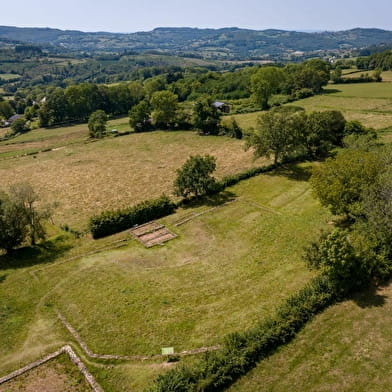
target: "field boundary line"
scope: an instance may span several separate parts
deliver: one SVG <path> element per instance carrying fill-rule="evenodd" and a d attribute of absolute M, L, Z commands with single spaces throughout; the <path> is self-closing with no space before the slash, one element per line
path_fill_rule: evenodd
<path fill-rule="evenodd" d="M 143 361 L 150 360 L 163 359 L 168 357 L 168 355 L 159 354 L 153 355 L 136 355 L 130 356 L 110 354 L 98 354 L 91 351 L 87 345 L 82 339 L 78 333 L 73 327 L 60 312 L 56 309 L 55 311 L 59 319 L 66 328 L 71 334 L 78 343 L 87 356 L 91 358 L 97 359 L 112 360 L 124 360 L 131 361 L 129 360 Z M 199 354 L 217 350 L 222 347 L 217 345 L 218 346 L 203 347 L 194 349 L 186 350 L 172 354 L 179 356 L 187 356 Z"/>
<path fill-rule="evenodd" d="M 22 375 L 27 372 L 36 368 L 65 353 L 69 356 L 70 360 L 76 365 L 94 392 L 105 392 L 102 388 L 97 382 L 91 373 L 87 369 L 85 365 L 73 350 L 70 345 L 65 345 L 58 350 L 40 359 L 33 362 L 28 365 L 13 372 L 5 376 L 0 378 L 0 385 L 12 380 L 13 379 Z"/>

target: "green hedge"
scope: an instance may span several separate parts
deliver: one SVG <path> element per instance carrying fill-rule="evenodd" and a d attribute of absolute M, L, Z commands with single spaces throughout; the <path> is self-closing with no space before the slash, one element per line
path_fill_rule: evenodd
<path fill-rule="evenodd" d="M 315 278 L 304 288 L 284 302 L 277 310 L 275 316 L 265 320 L 252 329 L 242 333 L 236 333 L 228 335 L 225 340 L 224 347 L 219 351 L 207 354 L 192 366 L 185 366 L 179 367 L 159 376 L 149 391 L 155 392 L 222 391 L 255 366 L 257 362 L 271 354 L 280 346 L 290 341 L 303 326 L 315 315 L 333 303 L 338 299 L 338 286 L 329 280 L 327 276 L 322 275 Z"/>
<path fill-rule="evenodd" d="M 96 216 L 90 217 L 89 228 L 94 239 L 95 239 L 114 234 L 130 228 L 136 225 L 145 223 L 168 215 L 174 212 L 177 206 L 166 196 L 163 196 L 158 199 L 145 201 L 129 208 L 111 211 L 106 211 Z"/>
<path fill-rule="evenodd" d="M 274 164 L 270 165 L 252 168 L 236 174 L 223 177 L 218 183 L 220 188 L 223 190 L 225 188 L 236 184 L 243 180 L 248 179 L 257 175 L 271 171 L 278 167 Z"/>

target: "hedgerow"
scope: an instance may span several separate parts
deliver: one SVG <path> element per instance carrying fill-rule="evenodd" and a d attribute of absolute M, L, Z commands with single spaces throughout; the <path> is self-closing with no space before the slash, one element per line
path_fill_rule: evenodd
<path fill-rule="evenodd" d="M 226 336 L 224 346 L 221 350 L 207 354 L 193 366 L 185 366 L 179 367 L 159 376 L 152 387 L 147 391 L 152 392 L 187 392 L 202 391 L 206 392 L 223 390 L 255 366 L 257 362 L 271 354 L 280 346 L 290 341 L 303 326 L 315 315 L 336 301 L 341 293 L 338 284 L 333 282 L 325 275 L 320 275 L 312 280 L 301 290 L 293 295 L 278 307 L 274 316 L 266 319 L 253 328 L 242 333 L 234 333 Z"/>
<path fill-rule="evenodd" d="M 107 236 L 131 228 L 136 225 L 142 224 L 161 217 L 169 215 L 175 211 L 176 205 L 166 196 L 161 196 L 160 198 L 151 200 L 144 201 L 134 206 L 128 208 L 111 211 L 106 211 L 90 218 L 89 227 L 93 237 L 95 239 Z"/>

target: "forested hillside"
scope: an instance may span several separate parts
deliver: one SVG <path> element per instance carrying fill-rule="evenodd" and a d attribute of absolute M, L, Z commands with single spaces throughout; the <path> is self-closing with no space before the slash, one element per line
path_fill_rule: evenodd
<path fill-rule="evenodd" d="M 208 29 L 186 28 L 157 28 L 151 31 L 125 34 L 101 32 L 89 33 L 78 31 L 63 31 L 58 29 L 42 28 L 23 28 L 0 26 L 0 38 L 54 46 L 62 50 L 77 50 L 93 52 L 108 52 L 130 50 L 136 50 L 142 52 L 154 50 L 176 54 L 198 55 L 205 58 L 246 59 L 280 57 L 297 51 L 306 52 L 359 48 L 392 41 L 392 32 L 379 29 L 354 29 L 345 31 L 333 32 L 310 33 L 269 29 L 260 31 L 236 28 Z"/>

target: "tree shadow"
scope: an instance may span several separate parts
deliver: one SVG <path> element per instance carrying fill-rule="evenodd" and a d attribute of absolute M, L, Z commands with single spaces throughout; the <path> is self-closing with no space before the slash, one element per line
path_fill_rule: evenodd
<path fill-rule="evenodd" d="M 200 198 L 195 198 L 188 200 L 184 200 L 180 206 L 185 209 L 189 209 L 204 206 L 214 207 L 222 205 L 228 202 L 232 201 L 236 198 L 235 194 L 229 191 L 223 191 L 214 195 L 210 195 Z"/>
<path fill-rule="evenodd" d="M 0 275 L 0 284 L 4 282 L 7 276 L 6 274 L 2 274 L 4 275 Z"/>
<path fill-rule="evenodd" d="M 379 286 L 372 284 L 368 289 L 356 294 L 352 296 L 352 300 L 361 308 L 366 308 L 381 307 L 385 305 L 387 297 L 386 295 L 382 295 L 378 293 Z"/>
<path fill-rule="evenodd" d="M 265 173 L 265 175 L 274 176 L 282 176 L 294 181 L 307 182 L 310 178 L 312 174 L 312 166 L 304 166 L 297 163 L 292 163 L 290 164 L 285 164 L 270 172 Z"/>
<path fill-rule="evenodd" d="M 24 268 L 39 264 L 44 264 L 52 262 L 60 257 L 72 247 L 68 236 L 62 235 L 44 242 L 38 245 L 25 247 L 17 249 L 10 253 L 0 256 L 0 270 L 9 269 L 15 269 Z"/>
<path fill-rule="evenodd" d="M 342 92 L 341 90 L 334 88 L 326 88 L 328 89 L 323 89 L 323 92 L 321 93 L 326 94 L 330 94 Z"/>

